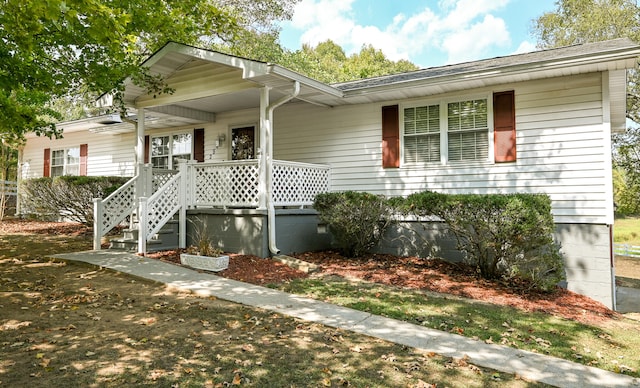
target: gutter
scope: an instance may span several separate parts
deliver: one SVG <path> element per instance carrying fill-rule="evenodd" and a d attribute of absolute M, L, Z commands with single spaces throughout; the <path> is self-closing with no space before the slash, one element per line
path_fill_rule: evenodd
<path fill-rule="evenodd" d="M 294 88 L 292 94 L 281 99 L 268 106 L 267 111 L 267 116 L 269 131 L 270 133 L 267 150 L 267 172 L 266 176 L 267 180 L 267 214 L 269 251 L 276 256 L 281 251 L 276 247 L 275 216 L 275 209 L 272 196 L 272 184 L 273 142 L 273 112 L 278 107 L 298 96 L 300 89 L 300 82 L 296 80 L 294 83 Z"/>

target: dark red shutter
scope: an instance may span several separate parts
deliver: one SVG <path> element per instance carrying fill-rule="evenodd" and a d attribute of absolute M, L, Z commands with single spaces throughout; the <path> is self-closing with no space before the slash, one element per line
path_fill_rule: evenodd
<path fill-rule="evenodd" d="M 204 162 L 205 158 L 204 141 L 204 128 L 198 128 L 194 130 L 194 159 L 198 162 Z"/>
<path fill-rule="evenodd" d="M 499 163 L 504 162 L 512 162 L 516 161 L 516 137 L 515 110 L 514 91 L 506 91 L 504 92 L 494 93 L 493 99 L 494 119 L 494 144 L 495 162 Z"/>
<path fill-rule="evenodd" d="M 150 139 L 149 135 L 146 135 L 144 139 L 144 163 L 149 163 L 150 147 Z"/>
<path fill-rule="evenodd" d="M 44 148 L 44 160 L 43 177 L 50 177 L 51 159 L 51 152 L 50 148 L 46 148 L 45 150 Z"/>
<path fill-rule="evenodd" d="M 87 165 L 88 149 L 88 145 L 86 144 L 81 144 L 80 147 L 80 162 L 79 175 L 82 176 L 86 176 L 87 174 Z"/>
<path fill-rule="evenodd" d="M 382 160 L 384 168 L 398 168 L 400 165 L 400 150 L 399 115 L 399 110 L 398 105 L 394 105 L 390 106 L 382 106 Z"/>

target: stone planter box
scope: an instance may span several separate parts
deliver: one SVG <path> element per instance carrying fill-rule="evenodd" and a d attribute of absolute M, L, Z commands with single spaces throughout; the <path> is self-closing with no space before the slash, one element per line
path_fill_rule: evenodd
<path fill-rule="evenodd" d="M 182 253 L 180 256 L 181 264 L 194 268 L 217 272 L 228 268 L 229 262 L 229 256 L 225 255 L 217 257 L 195 255 L 191 254 Z"/>

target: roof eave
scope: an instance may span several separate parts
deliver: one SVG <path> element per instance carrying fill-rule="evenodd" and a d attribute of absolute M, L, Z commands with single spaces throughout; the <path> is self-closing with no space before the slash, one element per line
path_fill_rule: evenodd
<path fill-rule="evenodd" d="M 454 74 L 411 80 L 404 80 L 387 84 L 374 86 L 366 86 L 352 89 L 344 90 L 344 97 L 352 97 L 378 93 L 395 90 L 399 88 L 410 88 L 435 86 L 473 80 L 496 79 L 495 83 L 499 83 L 501 79 L 516 76 L 520 74 L 536 72 L 549 72 L 561 69 L 624 61 L 635 61 L 640 54 L 640 46 L 633 49 L 625 48 L 597 55 L 590 54 L 577 56 L 560 60 L 550 60 L 531 63 L 506 66 L 490 69 L 485 69 L 474 71 L 462 72 Z M 632 67 L 625 63 L 626 68 Z"/>

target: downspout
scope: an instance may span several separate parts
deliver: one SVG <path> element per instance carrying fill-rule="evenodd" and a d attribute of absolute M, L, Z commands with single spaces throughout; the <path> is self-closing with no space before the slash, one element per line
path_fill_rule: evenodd
<path fill-rule="evenodd" d="M 298 96 L 300 89 L 300 84 L 298 81 L 294 81 L 294 88 L 292 94 L 281 99 L 268 106 L 267 111 L 267 130 L 269 131 L 266 136 L 268 145 L 266 149 L 267 163 L 266 180 L 267 178 L 267 214 L 269 251 L 276 256 L 281 251 L 276 247 L 275 216 L 275 209 L 272 196 L 272 184 L 273 142 L 273 113 L 276 108 Z"/>

